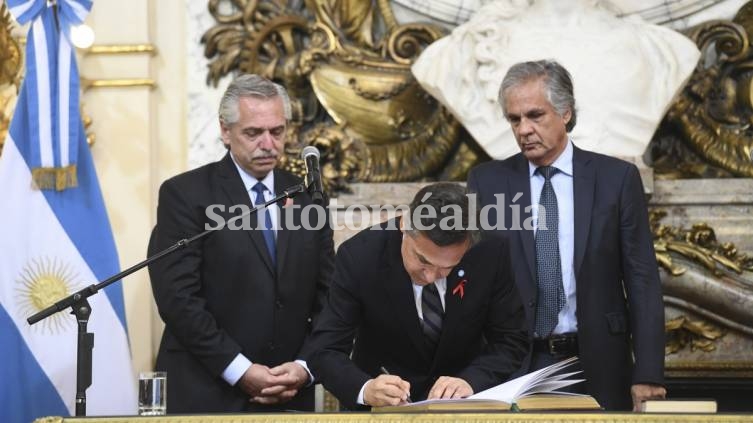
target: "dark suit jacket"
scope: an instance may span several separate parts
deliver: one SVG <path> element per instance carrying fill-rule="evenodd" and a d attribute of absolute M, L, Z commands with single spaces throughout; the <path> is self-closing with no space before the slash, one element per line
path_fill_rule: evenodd
<path fill-rule="evenodd" d="M 221 378 L 221 374 L 239 352 L 254 362 L 272 366 L 303 357 L 299 353 L 312 325 L 312 318 L 320 311 L 333 266 L 333 248 L 332 231 L 328 223 L 320 230 L 288 230 L 286 224 L 289 218 L 294 225 L 301 225 L 301 208 L 281 208 L 279 223 L 283 227 L 277 231 L 277 263 L 274 267 L 260 231 L 222 229 L 152 264 L 149 268 L 154 296 L 161 316 L 166 325 L 158 353 L 156 369 L 167 371 L 169 384 L 167 403 L 169 413 L 237 412 L 262 407 L 249 404 L 247 395 Z M 204 225 L 217 226 L 205 213 L 209 205 L 224 205 L 226 213 L 218 213 L 226 219 L 241 212 L 229 213 L 228 207 L 240 204 L 252 207 L 249 195 L 229 154 L 221 160 L 169 179 L 160 187 L 157 223 L 150 245 L 150 254 L 206 230 Z M 305 389 L 292 401 L 279 407 L 283 409 L 313 409 L 313 389 Z M 301 181 L 289 172 L 275 170 L 275 192 L 280 193 L 286 188 Z M 293 200 L 304 208 L 312 202 L 306 193 Z M 251 217 L 252 227 L 256 228 L 256 217 Z"/>
<path fill-rule="evenodd" d="M 663 383 L 664 354 L 664 316 L 660 283 L 641 180 L 636 166 L 618 159 L 574 148 L 573 159 L 574 219 L 574 270 L 576 277 L 576 316 L 578 324 L 579 352 L 588 391 L 607 409 L 629 409 L 631 405 L 629 386 L 634 383 Z M 513 214 L 510 205 L 520 206 L 520 221 L 530 218 L 532 212 L 523 210 L 531 204 L 528 162 L 521 153 L 506 160 L 485 163 L 472 170 L 468 180 L 468 190 L 477 193 L 480 207 L 498 202 L 504 211 L 504 230 L 497 229 L 493 233 L 509 239 L 516 279 L 526 310 L 529 333 L 533 333 L 536 304 L 536 281 L 534 236 L 532 230 L 513 230 Z M 491 225 L 497 226 L 497 213 L 489 213 Z M 512 202 L 517 193 L 523 193 L 516 203 Z M 505 194 L 499 201 L 494 194 Z"/>
<path fill-rule="evenodd" d="M 315 377 L 348 408 L 355 410 L 358 393 L 366 381 L 379 375 L 381 366 L 411 383 L 412 400 L 425 399 L 436 378 L 443 375 L 464 378 L 476 392 L 503 382 L 518 367 L 528 348 L 524 326 L 524 314 L 518 293 L 513 282 L 507 245 L 504 240 L 496 239 L 483 242 L 473 247 L 448 277 L 442 333 L 435 354 L 427 348 L 420 325 L 411 281 L 403 266 L 401 252 L 402 233 L 397 229 L 385 230 L 386 222 L 374 228 L 363 231 L 339 246 L 333 279 L 325 308 L 314 330 L 311 345 L 316 348 L 308 363 Z M 462 299 L 459 291 L 453 292 L 463 278 L 466 282 Z M 458 273 L 461 269 L 465 272 L 462 278 Z M 393 229 L 400 226 L 393 220 Z"/>

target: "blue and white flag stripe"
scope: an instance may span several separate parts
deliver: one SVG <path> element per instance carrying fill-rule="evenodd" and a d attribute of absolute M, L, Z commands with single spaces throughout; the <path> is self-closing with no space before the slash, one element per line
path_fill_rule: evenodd
<path fill-rule="evenodd" d="M 32 145 L 32 154 L 39 157 L 39 161 L 32 165 L 46 167 L 54 167 L 52 136 L 52 112 L 50 103 L 52 99 L 52 92 L 50 85 L 49 70 L 51 66 L 47 53 L 47 46 L 53 44 L 54 40 L 48 40 L 48 36 L 53 34 L 45 29 L 51 24 L 44 22 L 53 19 L 49 14 L 46 14 L 32 24 L 31 36 L 28 41 L 27 46 L 33 46 L 33 49 L 27 47 L 27 64 L 26 79 L 31 91 L 27 99 L 33 107 L 31 121 L 38 122 L 38 134 L 31 134 L 40 140 L 37 145 Z"/>
<path fill-rule="evenodd" d="M 90 0 L 58 0 L 57 25 L 51 8 L 47 7 L 46 0 L 8 0 L 11 12 L 21 24 L 32 21 L 26 53 L 27 73 L 25 79 L 34 93 L 29 96 L 34 121 L 40 126 L 30 128 L 35 139 L 40 139 L 38 145 L 32 148 L 31 168 L 62 168 L 75 164 L 79 128 L 75 121 L 79 118 L 78 108 L 79 77 L 74 54 L 70 39 L 71 27 L 82 23 L 92 5 Z M 58 24 L 60 28 L 59 34 L 57 28 Z"/>
<path fill-rule="evenodd" d="M 59 46 L 58 57 L 58 64 L 59 68 L 58 73 L 58 109 L 60 116 L 59 122 L 60 122 L 59 132 L 60 136 L 60 152 L 58 156 L 60 159 L 60 163 L 56 163 L 56 167 L 64 167 L 70 164 L 69 156 L 71 143 L 66 141 L 77 139 L 76 131 L 71 132 L 69 119 L 71 114 L 69 108 L 72 104 L 75 108 L 79 103 L 78 98 L 78 89 L 74 92 L 70 92 L 70 85 L 68 82 L 71 77 L 71 61 L 72 51 L 71 46 L 66 37 L 61 37 Z"/>
<path fill-rule="evenodd" d="M 76 379 L 76 321 L 68 312 L 58 313 L 30 327 L 25 319 L 63 296 L 106 278 L 120 270 L 115 244 L 79 113 L 79 78 L 73 49 L 66 35 L 71 25 L 81 22 L 92 5 L 88 0 L 57 0 L 61 36 L 45 0 L 24 1 L 7 0 L 11 10 L 20 22 L 30 22 L 27 46 L 26 73 L 0 161 L 0 192 L 4 193 L 0 207 L 0 281 L 0 355 L 7 361 L 0 371 L 0 406 L 4 422 L 29 422 L 40 416 L 73 414 Z M 114 284 L 89 299 L 92 309 L 88 330 L 96 335 L 93 356 L 92 386 L 87 390 L 87 415 L 135 414 L 136 392 L 128 341 L 121 284 Z M 75 163 L 74 174 L 79 184 L 63 189 L 35 189 L 34 171 L 38 168 L 63 168 Z"/>
<path fill-rule="evenodd" d="M 76 354 L 76 319 L 64 311 L 31 327 L 24 319 L 40 309 L 34 299 L 56 293 L 62 289 L 69 293 L 97 281 L 92 266 L 113 275 L 118 269 L 114 248 L 108 242 L 109 226 L 100 230 L 96 227 L 102 205 L 96 206 L 96 197 L 76 208 L 61 207 L 64 203 L 81 201 L 59 198 L 48 201 L 47 195 L 64 196 L 76 190 L 89 190 L 83 182 L 77 187 L 63 192 L 30 190 L 31 173 L 13 138 L 9 137 L 4 147 L 0 168 L 4 205 L 0 206 L 0 251 L 4 252 L 0 262 L 0 305 L 11 321 L 1 321 L 0 350 L 3 356 L 24 356 L 22 362 L 0 367 L 0 380 L 19 380 L 11 377 L 17 364 L 24 372 L 22 379 L 29 378 L 31 391 L 15 392 L 21 402 L 9 402 L 0 404 L 9 421 L 27 422 L 44 415 L 59 414 L 61 410 L 46 410 L 44 405 L 65 404 L 68 414 L 74 414 Z M 93 359 L 93 384 L 87 391 L 89 415 L 134 414 L 136 406 L 136 394 L 126 329 L 112 299 L 112 292 L 121 290 L 120 285 L 111 285 L 106 295 L 98 294 L 89 299 L 92 309 L 89 330 L 96 335 Z M 78 249 L 69 233 L 75 233 L 84 229 L 83 244 L 90 250 L 97 248 L 101 250 L 96 257 L 87 257 Z M 1 384 L 3 400 L 20 386 L 14 384 Z M 26 406 L 35 414 L 18 416 L 16 407 Z M 76 227 L 65 227 L 63 221 L 86 221 Z M 57 399 L 43 398 L 41 394 L 52 390 Z M 58 286 L 49 287 L 50 279 L 59 279 Z M 121 303 L 118 308 L 122 309 L 122 293 L 117 293 Z"/>
<path fill-rule="evenodd" d="M 1 348 L 6 365 L 0 368 L 0 377 L 5 381 L 13 381 L 14 387 L 0 388 L 0 403 L 5 409 L 5 417 L 10 423 L 21 422 L 30 422 L 34 416 L 40 416 L 41 414 L 62 416 L 70 414 L 64 402 L 24 341 L 19 331 L 15 330 L 15 324 L 4 308 L 0 306 L 0 345 L 7 346 L 16 346 L 16 348 Z M 36 399 L 33 403 L 27 397 L 31 391 Z"/>
<path fill-rule="evenodd" d="M 42 9 L 46 7 L 46 1 L 28 0 L 24 1 L 14 0 L 6 0 L 6 3 L 9 7 L 10 12 L 20 24 L 24 24 L 31 20 L 33 17 L 37 16 Z"/>

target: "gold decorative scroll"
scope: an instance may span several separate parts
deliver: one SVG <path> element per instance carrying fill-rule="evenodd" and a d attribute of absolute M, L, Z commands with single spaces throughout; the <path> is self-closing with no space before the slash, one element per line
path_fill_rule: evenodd
<path fill-rule="evenodd" d="M 0 154 L 8 131 L 12 115 L 12 106 L 21 83 L 21 77 L 22 55 L 20 45 L 13 37 L 11 33 L 12 25 L 12 20 L 4 1 L 0 6 Z"/>
<path fill-rule="evenodd" d="M 22 56 L 19 43 L 11 36 L 12 20 L 5 3 L 0 6 L 0 86 L 12 84 L 18 87 L 20 83 L 19 73 L 22 65 Z"/>
<path fill-rule="evenodd" d="M 674 227 L 661 224 L 660 220 L 668 214 L 662 210 L 651 210 L 648 215 L 654 238 L 654 244 L 658 264 L 675 277 L 684 274 L 686 269 L 674 263 L 671 253 L 675 253 L 699 264 L 716 275 L 720 275 L 723 268 L 740 274 L 744 271 L 753 271 L 753 256 L 739 252 L 734 243 L 717 241 L 714 229 L 705 223 L 696 223 L 689 229 Z"/>
<path fill-rule="evenodd" d="M 665 330 L 667 338 L 665 349 L 665 354 L 667 355 L 675 353 L 689 346 L 692 351 L 699 350 L 707 352 L 713 351 L 716 348 L 715 341 L 723 336 L 724 332 L 715 326 L 706 322 L 699 320 L 691 320 L 686 316 L 680 316 L 665 323 Z"/>
<path fill-rule="evenodd" d="M 753 60 L 753 51 L 750 46 L 751 34 L 753 30 L 753 2 L 749 2 L 739 10 L 733 21 L 708 21 L 688 30 L 687 34 L 704 53 L 686 86 L 668 112 L 652 140 L 649 150 L 655 173 L 660 178 L 684 178 L 753 177 Z"/>

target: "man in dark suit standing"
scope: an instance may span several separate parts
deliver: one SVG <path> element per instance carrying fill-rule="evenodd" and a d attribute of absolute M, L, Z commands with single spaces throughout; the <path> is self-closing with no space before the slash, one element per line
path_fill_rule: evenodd
<path fill-rule="evenodd" d="M 524 313 L 512 276 L 507 243 L 502 239 L 492 239 L 474 244 L 475 232 L 469 229 L 469 207 L 465 189 L 455 184 L 439 183 L 424 188 L 417 193 L 407 216 L 391 220 L 361 232 L 340 246 L 327 302 L 312 335 L 311 344 L 315 351 L 309 361 L 313 375 L 350 410 L 370 406 L 396 405 L 410 399 L 441 398 L 460 398 L 501 383 L 518 367 L 528 348 L 524 327 Z"/>
<path fill-rule="evenodd" d="M 522 370 L 532 371 L 573 355 L 579 355 L 585 378 L 585 391 L 593 396 L 607 409 L 630 409 L 637 409 L 641 400 L 664 397 L 663 379 L 664 359 L 664 318 L 661 289 L 640 176 L 636 166 L 614 158 L 578 149 L 567 136 L 577 122 L 572 80 L 567 70 L 554 61 L 516 63 L 508 72 L 501 85 L 498 99 L 522 152 L 505 160 L 485 163 L 472 170 L 468 180 L 469 191 L 476 192 L 480 206 L 496 204 L 501 213 L 489 213 L 489 228 L 510 241 L 515 277 L 526 309 L 529 331 L 533 336 L 532 352 Z"/>
<path fill-rule="evenodd" d="M 155 369 L 167 371 L 169 382 L 167 405 L 169 413 L 190 413 L 268 411 L 284 409 L 314 410 L 313 390 L 301 351 L 315 315 L 320 311 L 333 266 L 333 239 L 326 213 L 308 213 L 310 226 L 301 228 L 301 210 L 311 204 L 311 198 L 304 192 L 283 207 L 271 206 L 210 235 L 149 266 L 154 296 L 165 326 Z M 221 160 L 168 179 L 160 188 L 156 227 L 149 245 L 151 254 L 240 214 L 242 210 L 271 199 L 285 189 L 301 182 L 296 176 L 275 168 L 284 147 L 290 104 L 284 88 L 256 75 L 242 75 L 233 81 L 224 94 L 219 109 L 222 141 L 229 151 Z"/>

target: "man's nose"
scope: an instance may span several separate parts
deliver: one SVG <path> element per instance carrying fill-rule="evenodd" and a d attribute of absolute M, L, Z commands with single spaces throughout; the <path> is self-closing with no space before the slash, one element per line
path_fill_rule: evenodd
<path fill-rule="evenodd" d="M 522 118 L 517 129 L 517 130 L 520 135 L 528 135 L 532 133 L 533 131 L 533 126 L 529 119 Z"/>
<path fill-rule="evenodd" d="M 265 150 L 272 150 L 274 147 L 274 138 L 270 132 L 269 130 L 265 130 L 260 136 L 259 143 L 259 147 Z"/>
<path fill-rule="evenodd" d="M 426 282 L 431 283 L 443 277 L 442 272 L 436 269 L 425 269 L 424 273 L 425 279 L 426 277 Z"/>
<path fill-rule="evenodd" d="M 446 269 L 426 269 L 424 272 L 424 277 L 426 278 L 426 282 L 431 283 L 440 279 L 445 278 L 449 275 L 452 269 L 444 270 Z"/>
<path fill-rule="evenodd" d="M 447 278 L 451 272 L 453 270 L 451 269 L 440 269 L 439 271 L 438 269 L 439 278 Z"/>

